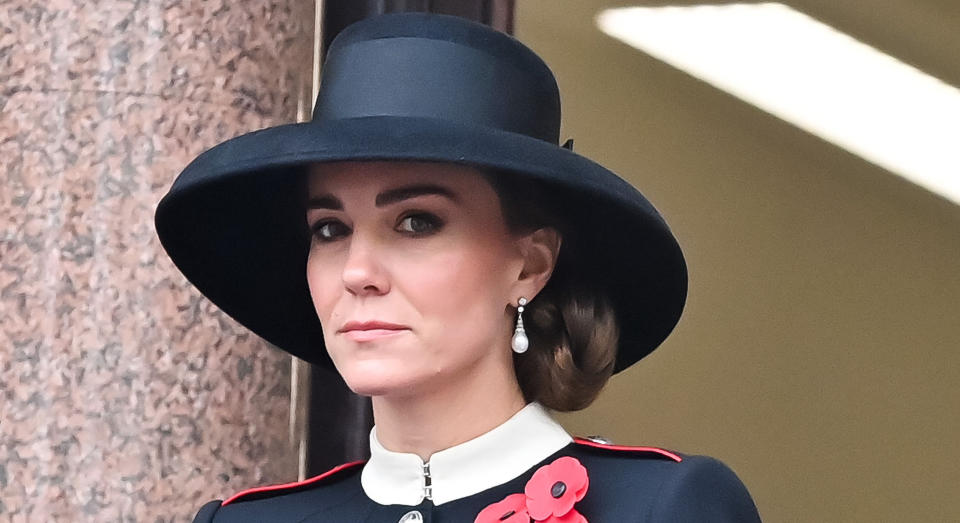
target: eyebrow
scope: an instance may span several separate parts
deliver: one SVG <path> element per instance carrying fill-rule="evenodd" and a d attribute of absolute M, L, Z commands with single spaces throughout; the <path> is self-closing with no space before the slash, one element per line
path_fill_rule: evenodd
<path fill-rule="evenodd" d="M 457 195 L 449 189 L 440 185 L 432 184 L 417 184 L 398 187 L 386 190 L 377 195 L 375 199 L 375 205 L 379 208 L 408 199 L 425 195 L 438 195 L 446 197 L 455 202 L 460 201 Z M 343 210 L 343 205 L 340 199 L 330 193 L 309 198 L 306 206 L 311 209 L 322 209 Z"/>

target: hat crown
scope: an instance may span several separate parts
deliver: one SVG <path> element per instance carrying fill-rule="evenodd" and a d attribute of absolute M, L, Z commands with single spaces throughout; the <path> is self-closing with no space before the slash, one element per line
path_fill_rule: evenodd
<path fill-rule="evenodd" d="M 484 25 L 454 16 L 425 13 L 392 13 L 362 20 L 346 28 L 332 42 L 322 69 L 322 81 L 312 119 L 317 122 L 374 116 L 437 119 L 468 125 L 478 125 L 525 135 L 555 144 L 559 142 L 560 120 L 560 100 L 556 81 L 551 71 L 535 53 L 513 37 Z"/>

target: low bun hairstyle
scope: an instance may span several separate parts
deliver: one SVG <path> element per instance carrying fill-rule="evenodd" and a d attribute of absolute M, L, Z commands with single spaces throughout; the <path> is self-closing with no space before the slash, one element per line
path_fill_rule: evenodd
<path fill-rule="evenodd" d="M 516 234 L 525 234 L 543 227 L 553 227 L 560 233 L 562 240 L 557 262 L 550 278 L 540 293 L 524 307 L 524 326 L 531 345 L 524 354 L 514 354 L 514 367 L 526 402 L 537 401 L 549 409 L 557 411 L 573 411 L 583 409 L 593 402 L 612 374 L 616 358 L 619 329 L 611 302 L 602 289 L 577 275 L 584 274 L 582 257 L 587 255 L 579 246 L 577 230 L 565 222 L 561 196 L 556 189 L 531 179 L 503 172 L 487 170 L 483 173 L 500 198 L 501 207 L 509 232 Z"/>

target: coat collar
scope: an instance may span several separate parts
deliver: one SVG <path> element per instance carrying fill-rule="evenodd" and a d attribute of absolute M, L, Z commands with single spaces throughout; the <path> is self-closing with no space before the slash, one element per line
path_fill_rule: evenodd
<path fill-rule="evenodd" d="M 425 473 L 428 467 L 431 480 L 430 499 L 438 505 L 475 494 L 513 479 L 572 442 L 570 435 L 537 403 L 530 403 L 501 425 L 473 439 L 433 454 L 426 465 L 417 454 L 394 452 L 386 449 L 378 442 L 375 426 L 370 433 L 371 457 L 361 472 L 361 483 L 367 497 L 382 505 L 396 504 L 414 506 L 420 504 L 427 496 Z"/>

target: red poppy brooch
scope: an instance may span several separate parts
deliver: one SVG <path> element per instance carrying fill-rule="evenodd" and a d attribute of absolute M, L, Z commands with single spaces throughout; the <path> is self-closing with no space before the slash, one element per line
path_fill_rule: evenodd
<path fill-rule="evenodd" d="M 538 469 L 527 483 L 523 493 L 511 494 L 499 502 L 491 504 L 479 513 L 474 523 L 527 523 L 531 521 L 551 523 L 587 523 L 586 519 L 574 508 L 574 504 L 581 500 L 587 492 L 589 481 L 586 469 L 576 458 L 564 456 Z"/>

